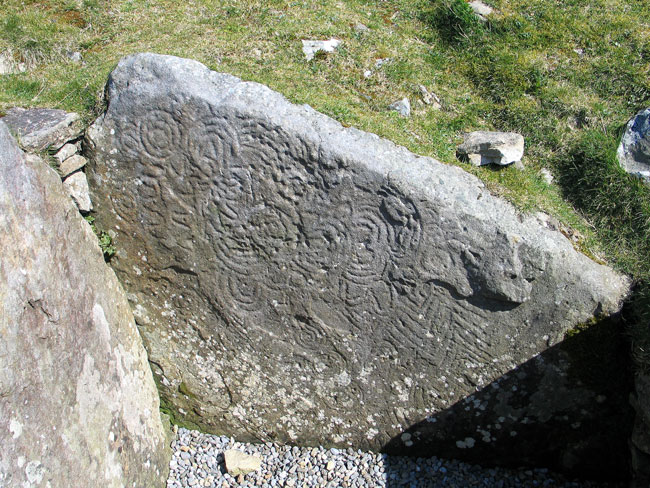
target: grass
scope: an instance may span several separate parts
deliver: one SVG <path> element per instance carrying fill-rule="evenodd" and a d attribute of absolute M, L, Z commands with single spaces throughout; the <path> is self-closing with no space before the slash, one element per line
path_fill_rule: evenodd
<path fill-rule="evenodd" d="M 649 249 L 650 191 L 618 169 L 614 153 L 625 121 L 650 102 L 650 2 L 636 0 L 486 0 L 498 11 L 485 22 L 478 21 L 463 0 L 187 0 L 4 0 L 0 16 L 0 50 L 30 67 L 29 72 L 0 77 L 0 112 L 12 106 L 46 106 L 79 112 L 89 122 L 102 110 L 101 94 L 108 74 L 122 56 L 143 50 L 194 58 L 214 69 L 266 84 L 296 103 L 307 103 L 347 125 L 374 132 L 412 150 L 464 168 L 484 180 L 492 191 L 505 197 L 524 211 L 546 211 L 577 232 L 581 249 L 634 276 L 636 288 L 631 329 L 640 366 L 650 371 L 650 268 Z M 455 161 L 455 149 L 464 132 L 475 130 L 515 130 L 526 137 L 525 170 L 474 168 Z M 306 61 L 301 51 L 301 39 L 332 37 L 344 41 L 338 52 Z M 389 104 L 406 95 L 412 101 L 412 116 L 407 120 L 387 110 Z M 419 101 L 418 83 L 442 98 L 443 110 L 430 109 Z M 551 169 L 556 182 L 548 186 L 539 175 L 542 168 Z M 78 50 L 84 61 L 77 65 L 67 56 Z M 362 22 L 369 30 L 362 33 L 353 27 Z M 375 70 L 376 59 L 391 59 Z M 368 79 L 362 73 L 374 70 Z"/>

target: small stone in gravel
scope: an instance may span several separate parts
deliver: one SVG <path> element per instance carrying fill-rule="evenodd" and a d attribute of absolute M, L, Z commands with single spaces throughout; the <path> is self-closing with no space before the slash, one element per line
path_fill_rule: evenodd
<path fill-rule="evenodd" d="M 241 451 L 234 449 L 229 449 L 224 452 L 225 468 L 231 476 L 245 475 L 251 472 L 259 470 L 261 465 L 261 458 L 256 455 L 249 455 Z"/>

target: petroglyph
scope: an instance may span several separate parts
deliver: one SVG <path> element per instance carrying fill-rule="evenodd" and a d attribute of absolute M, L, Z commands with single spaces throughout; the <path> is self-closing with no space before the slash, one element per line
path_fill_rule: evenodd
<path fill-rule="evenodd" d="M 343 127 L 307 107 L 296 107 L 265 87 L 211 72 L 198 63 L 166 56 L 140 55 L 124 59 L 108 81 L 109 108 L 88 133 L 93 155 L 89 172 L 101 226 L 115 230 L 119 251 L 113 265 L 128 290 L 165 400 L 206 428 L 247 438 L 339 444 L 378 448 L 406 426 L 454 403 L 561 339 L 565 331 L 597 310 L 616 311 L 628 287 L 625 279 L 577 254 L 563 236 L 541 228 L 533 218 L 519 216 L 508 204 L 491 196 L 474 177 L 427 158 L 420 158 L 374 136 Z M 223 381 L 208 381 L 217 371 Z"/>

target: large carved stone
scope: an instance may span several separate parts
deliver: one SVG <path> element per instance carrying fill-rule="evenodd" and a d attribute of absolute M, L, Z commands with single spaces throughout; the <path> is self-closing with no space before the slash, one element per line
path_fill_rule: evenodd
<path fill-rule="evenodd" d="M 89 131 L 91 189 L 101 225 L 116 232 L 117 257 L 112 262 L 129 293 L 164 400 L 189 422 L 245 439 L 276 439 L 307 444 L 323 443 L 378 449 L 414 423 L 440 413 L 563 339 L 567 329 L 596 315 L 617 312 L 628 290 L 628 280 L 575 251 L 564 235 L 543 226 L 536 217 L 519 215 L 511 205 L 491 195 L 476 178 L 458 169 L 414 154 L 376 136 L 344 127 L 307 106 L 296 106 L 264 86 L 213 72 L 195 61 L 143 53 L 123 59 L 108 80 L 108 110 Z M 562 409 L 556 403 L 539 414 L 542 423 Z M 408 433 L 402 445 L 416 449 L 421 439 Z M 565 378 L 566 370 L 554 364 L 552 378 Z M 503 433 L 514 419 L 503 418 Z"/>
<path fill-rule="evenodd" d="M 160 417 L 158 397 L 144 348 L 123 290 L 114 273 L 105 263 L 96 238 L 63 189 L 59 176 L 38 157 L 23 155 L 4 124 L 0 122 L 0 308 L 0 487 L 161 487 L 165 484 L 171 452 Z"/>

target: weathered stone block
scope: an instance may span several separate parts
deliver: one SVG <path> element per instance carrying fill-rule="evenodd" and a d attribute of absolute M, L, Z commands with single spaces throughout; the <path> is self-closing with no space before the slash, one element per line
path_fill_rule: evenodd
<path fill-rule="evenodd" d="M 0 301 L 0 487 L 71 487 L 75 486 L 122 487 L 128 486 L 147 487 L 164 486 L 171 454 L 159 414 L 159 401 L 145 352 L 123 290 L 112 270 L 105 264 L 95 236 L 65 193 L 58 175 L 36 156 L 25 157 L 0 120 Z"/>
<path fill-rule="evenodd" d="M 33 151 L 40 151 L 50 148 L 57 149 L 68 141 L 80 137 L 82 130 L 82 125 L 78 114 L 66 112 L 62 110 L 42 108 L 27 109 L 15 107 L 9 110 L 2 120 L 9 128 L 13 134 L 17 136 L 23 149 Z"/>
<path fill-rule="evenodd" d="M 100 226 L 115 231 L 118 252 L 112 263 L 128 290 L 163 397 L 186 422 L 243 439 L 272 439 L 307 444 L 331 444 L 379 449 L 411 425 L 440 413 L 561 341 L 568 329 L 597 315 L 617 312 L 628 290 L 629 280 L 575 251 L 564 235 L 541 226 L 537 218 L 518 214 L 511 205 L 491 195 L 479 180 L 459 169 L 411 153 L 373 135 L 347 128 L 305 106 L 296 106 L 264 86 L 213 72 L 195 61 L 143 53 L 123 59 L 108 80 L 108 111 L 88 130 L 89 177 Z M 499 425 L 505 434 L 513 422 L 543 422 L 566 413 L 566 404 L 540 402 L 543 411 L 530 410 L 531 418 L 504 417 Z M 550 383 L 559 377 L 562 395 L 571 388 L 564 363 L 546 366 L 542 359 L 535 366 Z M 513 412 L 507 396 L 486 408 Z M 410 433 L 406 442 L 414 455 L 423 439 Z M 524 401 L 536 392 L 526 390 L 512 402 Z M 461 439 L 453 429 L 447 434 L 454 442 Z M 594 403 L 594 392 L 583 397 Z"/>

